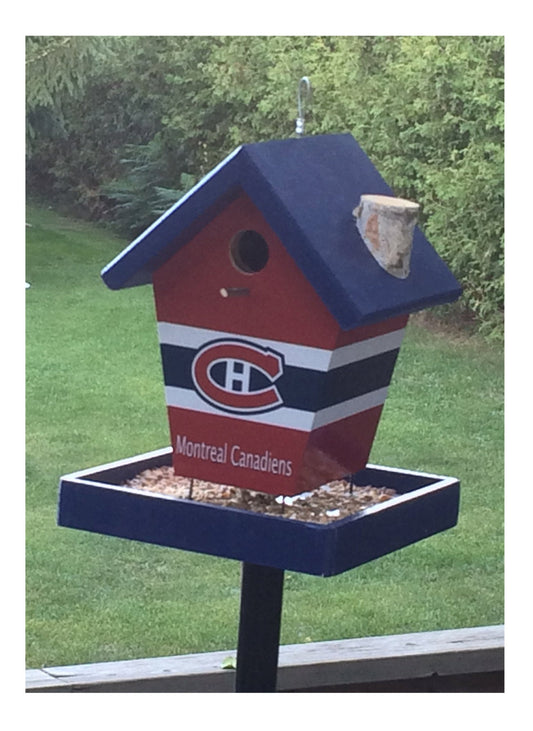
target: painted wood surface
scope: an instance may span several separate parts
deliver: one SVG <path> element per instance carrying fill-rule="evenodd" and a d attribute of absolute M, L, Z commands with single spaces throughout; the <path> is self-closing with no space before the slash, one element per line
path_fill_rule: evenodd
<path fill-rule="evenodd" d="M 443 676 L 504 671 L 504 629 L 503 624 L 485 627 L 478 627 L 281 646 L 279 652 L 278 691 L 303 690 L 311 692 L 315 688 L 428 677 L 436 674 Z M 221 668 L 228 656 L 235 656 L 235 649 L 218 652 L 46 668 L 26 671 L 26 692 L 234 692 L 235 671 Z"/>
<path fill-rule="evenodd" d="M 248 562 L 254 564 L 324 576 L 333 576 L 454 526 L 457 522 L 459 502 L 459 481 L 451 478 L 369 465 L 360 475 L 361 483 L 393 487 L 400 495 L 350 517 L 328 524 L 313 524 L 196 502 L 119 486 L 142 466 L 146 468 L 170 463 L 171 448 L 134 458 L 61 477 L 58 516 L 58 525 Z"/>
<path fill-rule="evenodd" d="M 187 246 L 154 276 L 159 335 L 166 399 L 176 474 L 276 494 L 295 495 L 362 469 L 367 463 L 405 330 L 407 315 L 343 333 L 293 265 L 293 270 L 285 264 L 281 244 L 272 253 L 273 265 L 279 256 L 283 263 L 271 274 L 260 272 L 250 286 L 250 296 L 233 308 L 217 302 L 220 283 L 231 277 L 223 268 L 231 269 L 226 250 L 219 253 L 208 288 L 194 291 L 202 261 L 191 269 L 176 264 L 187 252 Z M 275 290 L 280 292 L 281 312 L 263 304 L 262 292 Z M 188 312 L 183 322 L 177 322 L 177 313 Z"/>
<path fill-rule="evenodd" d="M 237 333 L 261 339 L 272 339 L 332 349 L 340 328 L 264 216 L 247 195 L 241 192 L 230 204 L 209 222 L 152 275 L 157 317 L 158 322 L 174 323 L 217 331 Z M 252 230 L 261 235 L 268 246 L 268 262 L 264 268 L 254 273 L 245 273 L 235 266 L 230 253 L 232 238 L 242 230 Z M 225 288 L 245 288 L 250 291 L 246 297 L 222 297 L 219 291 Z"/>
<path fill-rule="evenodd" d="M 241 571 L 241 589 L 240 612 L 236 664 L 235 692 L 276 692 L 283 596 L 284 572 L 274 568 L 243 563 Z"/>

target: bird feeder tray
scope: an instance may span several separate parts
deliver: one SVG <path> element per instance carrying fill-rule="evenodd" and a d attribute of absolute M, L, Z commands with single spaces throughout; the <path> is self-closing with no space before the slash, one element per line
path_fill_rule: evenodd
<path fill-rule="evenodd" d="M 60 478 L 58 525 L 92 532 L 282 569 L 323 576 L 336 575 L 452 527 L 457 523 L 459 503 L 459 481 L 455 478 L 380 466 L 369 465 L 352 477 L 356 484 L 372 484 L 395 489 L 397 496 L 347 517 L 327 524 L 312 523 L 179 498 L 124 486 L 125 482 L 144 470 L 173 464 L 171 447 L 76 472 Z"/>

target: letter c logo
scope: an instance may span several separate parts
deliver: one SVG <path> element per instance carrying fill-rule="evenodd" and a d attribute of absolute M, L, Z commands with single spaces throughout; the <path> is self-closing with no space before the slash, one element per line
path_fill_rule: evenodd
<path fill-rule="evenodd" d="M 283 402 L 278 390 L 273 384 L 283 374 L 283 356 L 269 348 L 264 348 L 241 340 L 219 340 L 210 342 L 199 349 L 192 363 L 192 377 L 194 385 L 199 395 L 210 404 L 220 409 L 236 413 L 249 414 L 265 412 L 280 407 Z"/>

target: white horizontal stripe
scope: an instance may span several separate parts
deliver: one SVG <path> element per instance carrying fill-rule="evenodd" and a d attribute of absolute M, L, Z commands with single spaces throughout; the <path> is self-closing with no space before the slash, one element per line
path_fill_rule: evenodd
<path fill-rule="evenodd" d="M 396 349 L 400 348 L 405 332 L 405 328 L 393 331 L 336 349 L 332 353 L 330 364 L 330 370 L 367 358 Z"/>
<path fill-rule="evenodd" d="M 316 413 L 313 425 L 313 429 L 319 428 L 383 404 L 387 396 L 388 388 L 385 387 L 353 398 L 349 400 L 324 409 Z"/>
<path fill-rule="evenodd" d="M 250 415 L 233 413 L 220 410 L 210 405 L 198 396 L 194 391 L 177 387 L 165 386 L 165 395 L 167 406 L 177 407 L 214 415 L 251 422 L 267 424 L 304 431 L 311 431 L 315 414 L 311 412 L 284 407 L 279 408 L 270 412 Z"/>
<path fill-rule="evenodd" d="M 328 371 L 331 351 L 324 349 L 292 344 L 287 342 L 263 339 L 241 334 L 198 328 L 163 322 L 158 323 L 159 340 L 161 344 L 167 344 L 196 349 L 202 346 L 211 340 L 227 338 L 245 340 L 264 348 L 271 348 L 284 355 L 286 365 L 305 367 L 320 371 Z"/>
<path fill-rule="evenodd" d="M 158 322 L 159 343 L 173 345 L 194 349 L 198 349 L 211 340 L 227 338 L 245 340 L 264 348 L 272 348 L 284 356 L 286 365 L 311 369 L 323 372 L 392 350 L 399 348 L 402 341 L 405 329 L 396 330 L 336 349 L 332 351 L 325 349 L 289 343 L 282 341 L 262 339 L 254 337 L 231 333 L 164 322 Z"/>
<path fill-rule="evenodd" d="M 194 391 L 177 387 L 165 386 L 165 396 L 167 406 L 181 408 L 214 415 L 251 422 L 265 424 L 308 432 L 362 412 L 384 403 L 387 395 L 387 388 L 379 389 L 324 409 L 316 413 L 286 407 L 282 407 L 266 413 L 249 415 L 243 414 L 238 414 L 222 411 L 210 405 L 198 396 Z"/>

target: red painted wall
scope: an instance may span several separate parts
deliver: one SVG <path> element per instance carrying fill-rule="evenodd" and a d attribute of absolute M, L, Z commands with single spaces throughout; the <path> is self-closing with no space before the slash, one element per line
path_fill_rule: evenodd
<path fill-rule="evenodd" d="M 153 280 L 158 321 L 172 322 L 319 347 L 334 348 L 340 328 L 261 214 L 244 192 L 209 223 L 162 267 L 154 273 Z M 232 263 L 229 251 L 230 241 L 237 232 L 247 229 L 257 230 L 268 243 L 270 256 L 267 265 L 259 272 L 251 274 L 242 273 Z M 219 293 L 222 287 L 242 287 L 251 289 L 248 296 L 223 298 Z"/>

